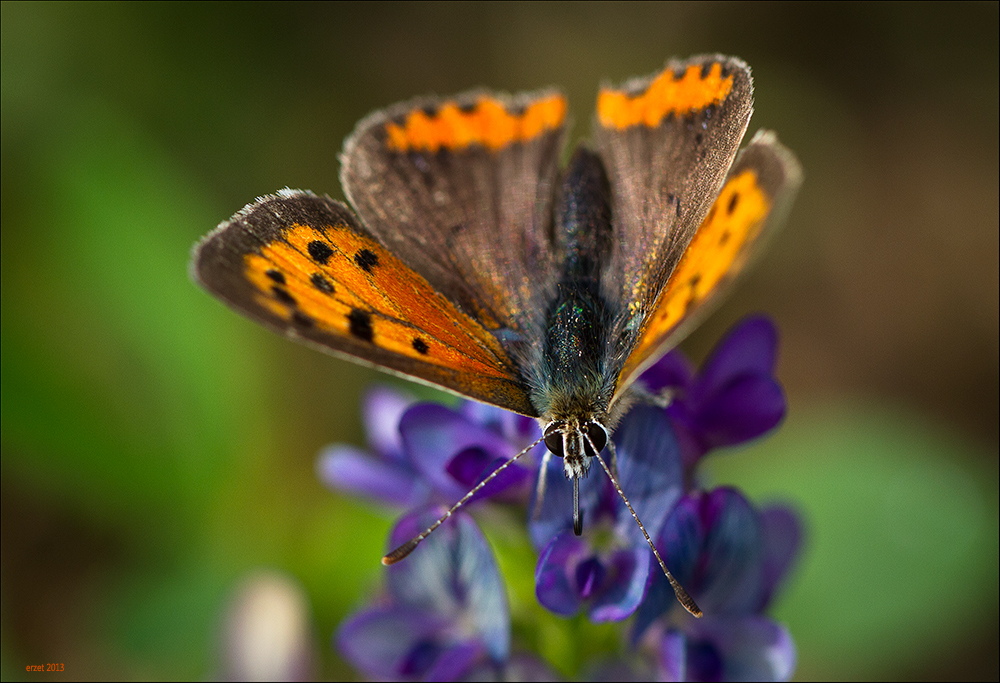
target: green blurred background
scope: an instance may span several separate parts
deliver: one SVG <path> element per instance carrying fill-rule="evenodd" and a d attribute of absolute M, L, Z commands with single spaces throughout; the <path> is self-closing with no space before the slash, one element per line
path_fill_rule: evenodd
<path fill-rule="evenodd" d="M 220 631 L 236 585 L 262 567 L 281 571 L 301 586 L 307 598 L 317 678 L 354 676 L 329 645 L 340 620 L 378 589 L 380 552 L 393 515 L 327 492 L 313 474 L 316 452 L 330 442 L 364 443 L 357 406 L 365 386 L 386 378 L 291 344 L 232 313 L 189 282 L 186 263 L 193 242 L 256 196 L 290 185 L 340 196 L 337 154 L 355 122 L 371 110 L 421 93 L 449 94 L 478 85 L 513 91 L 558 84 L 570 95 L 576 141 L 586 137 L 598 83 L 655 71 L 668 57 L 715 51 L 743 57 L 754 69 L 757 109 L 749 129 L 773 128 L 801 160 L 807 177 L 787 226 L 743 286 L 683 347 L 700 359 L 726 329 L 748 311 L 770 312 L 782 329 L 781 375 L 791 404 L 786 424 L 771 439 L 712 461 L 715 480 L 742 485 L 757 501 L 792 501 L 808 520 L 808 543 L 801 563 L 775 610 L 797 639 L 800 679 L 998 679 L 998 4 L 787 5 L 778 4 L 315 5 L 282 4 L 2 4 L 2 643 L 2 678 L 203 678 L 221 675 Z M 531 604 L 532 555 L 488 525 L 512 579 L 517 633 L 563 673 L 573 673 L 592 650 L 615 649 L 615 629 L 558 620 Z M 26 674 L 26 664 L 65 662 L 64 674 Z"/>

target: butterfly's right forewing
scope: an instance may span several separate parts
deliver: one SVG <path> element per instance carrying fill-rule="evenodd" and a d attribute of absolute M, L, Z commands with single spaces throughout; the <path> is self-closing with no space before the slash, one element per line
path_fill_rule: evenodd
<path fill-rule="evenodd" d="M 619 88 L 603 88 L 599 96 L 595 128 L 597 146 L 609 176 L 613 200 L 614 252 L 602 279 L 606 298 L 620 306 L 623 315 L 621 334 L 634 335 L 649 315 L 660 292 L 716 196 L 743 138 L 752 110 L 752 88 L 749 68 L 739 59 L 715 55 L 668 63 L 664 70 L 650 77 L 629 81 Z"/>

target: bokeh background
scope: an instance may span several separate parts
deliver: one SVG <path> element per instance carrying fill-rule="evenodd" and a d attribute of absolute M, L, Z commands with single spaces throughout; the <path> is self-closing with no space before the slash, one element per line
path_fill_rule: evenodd
<path fill-rule="evenodd" d="M 756 112 L 749 129 L 773 128 L 802 161 L 807 178 L 786 227 L 737 293 L 683 345 L 697 359 L 740 317 L 755 310 L 771 313 L 783 333 L 780 371 L 791 405 L 786 423 L 773 437 L 713 461 L 715 480 L 739 485 L 759 501 L 792 501 L 808 520 L 808 546 L 775 614 L 789 625 L 799 647 L 801 679 L 998 679 L 998 4 L 640 4 L 326 5 L 282 4 L 2 4 L 2 39 L 2 576 L 2 678 L 210 678 L 226 674 L 223 630 L 248 579 L 265 571 L 298 606 L 316 678 L 355 676 L 329 645 L 337 623 L 378 589 L 380 556 L 393 514 L 325 491 L 314 474 L 316 453 L 329 442 L 364 443 L 357 406 L 365 387 L 386 377 L 299 347 L 230 312 L 189 282 L 186 263 L 193 242 L 256 196 L 290 185 L 342 196 L 337 177 L 341 141 L 368 111 L 421 93 L 449 94 L 480 85 L 511 91 L 561 84 L 575 113 L 574 140 L 585 140 L 598 84 L 658 70 L 667 57 L 717 51 L 742 56 L 755 70 Z M 517 562 L 502 560 L 513 581 L 516 635 L 566 675 L 577 671 L 589 653 L 617 648 L 614 628 L 560 620 L 529 604 L 532 560 Z M 27 674 L 26 664 L 65 663 L 63 674 Z"/>

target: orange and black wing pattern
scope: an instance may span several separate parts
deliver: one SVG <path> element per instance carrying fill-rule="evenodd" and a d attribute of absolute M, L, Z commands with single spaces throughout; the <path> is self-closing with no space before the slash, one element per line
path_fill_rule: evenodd
<path fill-rule="evenodd" d="M 619 394 L 645 369 L 676 344 L 711 311 L 747 267 L 776 228 L 780 226 L 802 180 L 801 168 L 793 155 L 779 143 L 773 133 L 761 131 L 742 152 L 730 171 L 716 199 L 677 263 L 619 376 Z"/>
<path fill-rule="evenodd" d="M 210 292 L 244 314 L 285 335 L 324 350 L 502 408 L 533 416 L 534 412 L 515 367 L 491 332 L 456 306 L 363 229 L 346 206 L 331 199 L 299 191 L 288 190 L 258 199 L 196 245 L 192 266 L 194 278 Z"/>

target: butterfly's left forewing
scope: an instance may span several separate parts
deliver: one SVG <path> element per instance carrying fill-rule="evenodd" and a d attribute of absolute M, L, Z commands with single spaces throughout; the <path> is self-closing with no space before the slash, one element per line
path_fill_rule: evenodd
<path fill-rule="evenodd" d="M 344 190 L 368 230 L 439 291 L 502 338 L 529 345 L 537 343 L 543 330 L 543 316 L 558 274 L 560 258 L 552 239 L 552 196 L 564 134 L 567 101 L 553 89 L 513 96 L 476 90 L 449 98 L 422 98 L 377 111 L 359 123 L 344 147 L 341 177 Z"/>
<path fill-rule="evenodd" d="M 535 414 L 515 368 L 492 333 L 453 304 L 363 229 L 346 206 L 329 198 L 288 190 L 257 200 L 213 232 L 196 247 L 192 266 L 195 280 L 231 306 L 280 333 L 324 350 L 522 414 Z"/>

